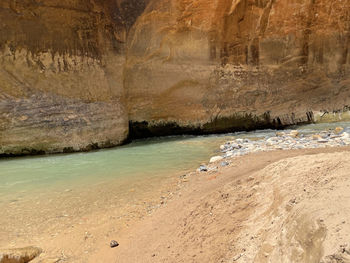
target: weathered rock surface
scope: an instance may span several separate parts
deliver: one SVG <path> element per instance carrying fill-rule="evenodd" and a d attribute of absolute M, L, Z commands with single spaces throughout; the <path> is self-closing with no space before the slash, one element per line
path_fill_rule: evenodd
<path fill-rule="evenodd" d="M 117 1 L 49 0 L 45 1 L 33 0 L 16 1 L 4 0 L 0 4 L 0 154 L 13 154 L 17 155 L 33 153 L 75 151 L 117 145 L 124 141 L 128 133 L 128 120 L 123 101 L 123 82 L 122 71 L 125 59 L 125 43 L 127 33 L 137 16 L 144 9 L 145 1 Z"/>
<path fill-rule="evenodd" d="M 128 56 L 125 74 L 125 84 L 130 120 L 139 124 L 136 130 L 158 132 L 153 126 L 165 126 L 174 123 L 182 127 L 200 128 L 203 132 L 222 131 L 233 128 L 244 129 L 268 126 L 272 124 L 278 126 L 313 120 L 313 111 L 326 110 L 330 111 L 342 109 L 348 102 L 350 84 L 349 69 L 350 56 L 348 52 L 350 45 L 350 2 L 346 0 L 334 1 L 304 1 L 266 0 L 262 1 L 244 0 L 155 0 L 150 3 L 135 25 L 129 38 L 128 47 Z"/>
<path fill-rule="evenodd" d="M 350 90 L 350 54 L 350 4 L 348 0 L 329 1 L 241 0 L 63 0 L 26 0 L 20 1 L 2 0 L 0 7 L 0 154 L 21 154 L 86 150 L 120 144 L 127 137 L 130 120 L 132 137 L 189 132 L 207 133 L 278 126 L 310 121 L 315 118 L 313 112 L 329 112 L 348 109 Z M 317 115 L 317 121 L 330 116 Z"/>
<path fill-rule="evenodd" d="M 4 250 L 0 250 L 0 263 L 26 263 L 31 261 L 42 253 L 42 249 L 35 247 L 24 247 L 26 248 L 10 249 Z"/>

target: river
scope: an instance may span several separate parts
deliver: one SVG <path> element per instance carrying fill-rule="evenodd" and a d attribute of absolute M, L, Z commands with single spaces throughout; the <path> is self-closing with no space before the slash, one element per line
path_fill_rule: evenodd
<path fill-rule="evenodd" d="M 198 136 L 178 136 L 137 140 L 127 145 L 111 149 L 82 153 L 16 158 L 6 158 L 0 160 L 0 210 L 2 214 L 0 218 L 0 246 L 15 246 L 20 241 L 27 244 L 40 239 L 40 235 L 49 234 L 54 236 L 60 229 L 75 223 L 81 224 L 82 218 L 86 218 L 92 213 L 109 211 L 113 210 L 113 217 L 127 217 L 129 212 L 137 208 L 146 210 L 144 200 L 155 198 L 168 194 L 161 186 L 163 183 L 195 169 L 202 163 L 208 162 L 209 158 L 218 152 L 220 144 L 235 138 L 267 138 L 275 135 L 275 130 L 261 130 L 261 131 L 243 132 L 220 135 Z M 297 127 L 303 133 L 311 133 L 327 129 L 331 129 L 337 126 L 350 127 L 350 123 L 335 123 L 331 124 L 314 124 Z"/>

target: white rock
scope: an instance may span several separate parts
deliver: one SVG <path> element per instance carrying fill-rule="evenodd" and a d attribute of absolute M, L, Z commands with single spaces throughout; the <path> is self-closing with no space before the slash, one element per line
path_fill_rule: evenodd
<path fill-rule="evenodd" d="M 233 151 L 230 151 L 226 152 L 226 157 L 230 157 L 233 156 Z"/>
<path fill-rule="evenodd" d="M 345 132 L 343 132 L 341 136 L 343 139 L 347 139 L 350 138 L 350 137 L 349 133 Z"/>
<path fill-rule="evenodd" d="M 238 149 L 242 147 L 238 144 L 235 143 L 231 144 L 231 145 L 233 149 Z"/>
<path fill-rule="evenodd" d="M 321 143 L 328 143 L 328 140 L 324 139 L 320 139 L 316 142 Z"/>
<path fill-rule="evenodd" d="M 221 156 L 215 156 L 211 158 L 209 162 L 212 163 L 222 160 L 224 158 Z"/>
<path fill-rule="evenodd" d="M 289 135 L 292 137 L 297 137 L 299 135 L 299 131 L 295 130 L 291 130 L 293 131 L 290 131 Z"/>

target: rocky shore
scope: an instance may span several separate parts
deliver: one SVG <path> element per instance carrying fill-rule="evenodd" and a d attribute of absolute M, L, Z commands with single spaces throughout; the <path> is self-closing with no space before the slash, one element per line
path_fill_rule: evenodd
<path fill-rule="evenodd" d="M 327 143 L 320 140 L 327 140 L 329 146 L 335 145 L 330 137 L 337 136 L 339 142 L 346 141 L 346 133 L 338 134 L 331 132 L 327 139 L 314 139 L 317 135 L 291 137 L 289 133 L 276 138 L 283 140 L 299 141 L 306 137 L 310 145 L 318 145 L 318 148 L 308 149 L 275 150 L 267 153 L 260 151 L 238 157 L 223 157 L 228 151 L 223 146 L 221 159 L 207 165 L 203 165 L 197 172 L 190 173 L 183 178 L 181 188 L 167 205 L 140 221 L 130 229 L 120 233 L 120 246 L 114 255 L 119 262 L 190 262 L 194 263 L 201 262 L 248 263 L 279 262 L 308 263 L 313 262 L 332 263 L 336 262 L 345 263 L 350 260 L 350 248 L 348 244 L 350 209 L 348 199 L 350 182 L 348 174 L 350 167 L 349 147 L 326 147 Z M 236 144 L 243 146 L 250 143 L 234 140 Z M 224 144 L 229 149 L 234 142 Z M 271 150 L 273 145 L 266 145 L 266 149 Z M 272 144 L 278 140 L 273 138 Z"/>
<path fill-rule="evenodd" d="M 309 134 L 304 134 L 297 130 L 292 130 L 288 132 L 276 132 L 275 137 L 266 137 L 262 139 L 244 139 L 240 138 L 230 141 L 228 141 L 224 144 L 220 146 L 221 155 L 213 156 L 210 160 L 208 165 L 201 165 L 197 171 L 214 171 L 218 168 L 212 164 L 219 162 L 221 166 L 227 166 L 231 162 L 233 158 L 246 155 L 251 153 L 262 152 L 266 152 L 276 150 L 314 149 L 316 148 L 337 147 L 346 146 L 350 145 L 350 136 L 348 128 L 344 129 L 343 127 L 337 127 L 333 130 L 323 131 L 319 133 Z"/>
<path fill-rule="evenodd" d="M 282 259 L 286 262 L 311 262 L 310 257 L 324 263 L 343 262 L 350 256 L 350 248 L 344 241 L 350 230 L 346 224 L 349 218 L 347 197 L 350 182 L 347 175 L 349 167 L 350 134 L 348 128 L 338 127 L 334 129 L 315 133 L 307 133 L 303 130 L 290 130 L 276 132 L 273 136 L 238 138 L 226 142 L 217 148 L 220 155 L 211 157 L 208 164 L 201 165 L 197 171 L 183 175 L 169 186 L 169 198 L 163 195 L 158 203 L 154 203 L 153 210 L 133 221 L 128 221 L 121 230 L 115 230 L 117 220 L 97 226 L 87 225 L 75 226 L 75 236 L 92 232 L 97 236 L 101 233 L 99 238 L 85 238 L 83 243 L 71 233 L 60 238 L 58 243 L 53 242 L 41 249 L 37 249 L 38 253 L 28 257 L 25 249 L 13 250 L 0 250 L 0 262 L 113 262 L 114 258 L 120 262 L 277 262 Z M 57 255 L 55 245 L 69 242 L 79 247 L 90 241 L 94 248 L 93 253 L 82 256 L 78 253 L 67 256 Z M 95 216 L 92 221 L 102 218 L 113 218 L 113 210 Z M 108 242 L 114 237 L 118 240 L 115 250 Z M 337 200 L 343 200 L 331 209 L 326 205 Z M 331 261 L 339 257 L 340 261 Z M 14 250 L 16 254 L 12 256 Z"/>

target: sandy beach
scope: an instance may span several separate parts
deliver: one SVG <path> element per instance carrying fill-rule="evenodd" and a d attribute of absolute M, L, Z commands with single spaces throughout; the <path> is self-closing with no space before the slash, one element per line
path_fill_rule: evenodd
<path fill-rule="evenodd" d="M 311 149 L 254 153 L 234 159 L 229 166 L 221 167 L 215 172 L 195 172 L 168 181 L 161 186 L 164 191 L 157 194 L 167 192 L 168 196 L 151 196 L 144 203 L 153 203 L 151 210 L 138 209 L 139 215 L 127 219 L 113 218 L 113 210 L 102 213 L 91 213 L 84 223 L 78 224 L 54 238 L 42 235 L 40 245 L 45 251 L 32 262 L 214 262 L 348 262 L 350 255 L 348 244 L 350 212 L 350 176 L 350 147 Z M 110 248 L 109 243 L 113 239 L 120 244 L 115 248 Z"/>
<path fill-rule="evenodd" d="M 113 252 L 117 262 L 349 262 L 350 254 L 347 245 L 349 235 L 350 205 L 349 148 L 338 148 L 336 149 L 322 149 L 287 151 L 275 151 L 268 154 L 264 153 L 253 154 L 240 158 L 229 167 L 221 169 L 217 174 L 197 174 L 192 176 L 176 197 L 166 208 L 161 209 L 121 234 L 119 239 L 121 246 Z"/>

